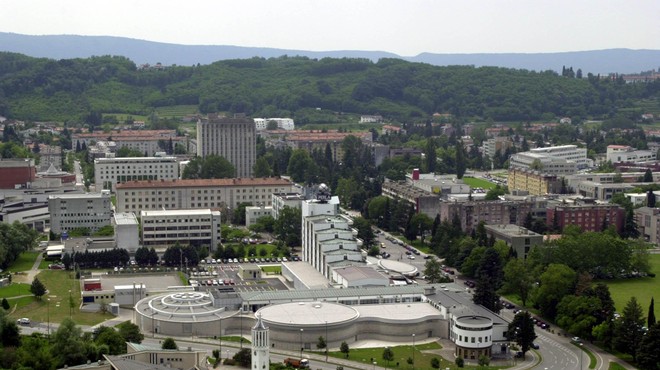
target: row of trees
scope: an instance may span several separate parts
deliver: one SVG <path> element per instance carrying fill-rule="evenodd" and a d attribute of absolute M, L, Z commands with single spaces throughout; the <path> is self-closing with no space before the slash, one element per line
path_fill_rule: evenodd
<path fill-rule="evenodd" d="M 0 311 L 0 326 L 2 345 L 0 349 L 0 367 L 7 369 L 14 368 L 20 364 L 21 368 L 42 369 L 53 369 L 83 364 L 89 361 L 95 362 L 101 359 L 103 355 L 117 355 L 126 353 L 126 342 L 139 343 L 144 339 L 137 326 L 129 322 L 122 323 L 115 328 L 101 326 L 91 333 L 84 333 L 70 318 L 65 318 L 54 333 L 49 337 L 39 333 L 35 333 L 28 336 L 21 336 L 20 331 L 14 320 L 8 317 L 4 312 Z"/>
<path fill-rule="evenodd" d="M 35 230 L 17 221 L 11 224 L 4 222 L 0 223 L 0 268 L 4 270 L 12 264 L 19 256 L 22 252 L 33 249 L 36 245 L 38 234 Z"/>

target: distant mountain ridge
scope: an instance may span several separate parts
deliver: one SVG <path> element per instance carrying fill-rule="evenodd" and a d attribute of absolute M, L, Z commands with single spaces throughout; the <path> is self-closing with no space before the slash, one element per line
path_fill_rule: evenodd
<path fill-rule="evenodd" d="M 633 73 L 655 69 L 660 69 L 660 50 L 607 49 L 603 50 L 545 53 L 504 53 L 446 54 L 424 53 L 411 57 L 406 57 L 384 51 L 355 51 L 345 50 L 317 52 L 301 50 L 215 45 L 182 45 L 148 41 L 121 37 L 102 36 L 54 35 L 35 36 L 0 32 L 0 51 L 21 53 L 29 56 L 56 59 L 85 58 L 96 55 L 122 55 L 139 64 L 160 62 L 165 65 L 184 65 L 209 64 L 220 60 L 259 57 L 269 58 L 285 55 L 295 55 L 318 59 L 326 57 L 339 58 L 366 58 L 374 61 L 383 58 L 395 58 L 441 66 L 452 65 L 492 66 L 540 71 L 545 70 L 561 71 L 562 66 L 582 69 L 584 74 Z"/>

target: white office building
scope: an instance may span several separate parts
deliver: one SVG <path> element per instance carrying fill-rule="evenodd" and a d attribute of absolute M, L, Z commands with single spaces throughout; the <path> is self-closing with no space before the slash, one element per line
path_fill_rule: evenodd
<path fill-rule="evenodd" d="M 545 147 L 532 149 L 529 152 L 548 156 L 556 158 L 560 158 L 577 163 L 576 164 L 578 169 L 593 167 L 593 160 L 587 158 L 587 148 L 580 148 L 575 145 L 562 145 L 560 146 Z"/>
<path fill-rule="evenodd" d="M 568 175 L 576 173 L 579 169 L 593 167 L 593 161 L 587 157 L 587 148 L 579 148 L 575 145 L 564 145 L 562 146 L 536 148 L 526 152 L 516 153 L 511 156 L 509 165 L 513 168 L 532 169 L 545 174 L 558 175 Z"/>
<path fill-rule="evenodd" d="M 182 245 L 202 246 L 203 245 L 208 246 L 210 251 L 214 251 L 221 240 L 221 213 L 218 211 L 213 211 L 209 209 L 197 209 L 195 210 L 188 209 L 184 210 L 166 210 L 140 211 L 142 245 L 146 247 L 166 247 L 174 245 L 178 242 Z"/>
<path fill-rule="evenodd" d="M 277 125 L 277 129 L 284 130 L 294 130 L 295 128 L 294 120 L 290 118 L 254 118 L 255 127 L 257 131 L 262 131 L 267 129 L 269 122 L 275 122 Z"/>
<path fill-rule="evenodd" d="M 657 151 L 649 150 L 637 150 L 629 146 L 623 145 L 608 145 L 606 155 L 606 160 L 612 163 L 625 162 L 639 162 L 652 161 L 656 159 Z"/>
<path fill-rule="evenodd" d="M 48 199 L 48 208 L 51 218 L 51 231 L 58 234 L 80 228 L 87 228 L 92 234 L 105 226 L 111 225 L 112 211 L 111 195 L 109 191 L 105 190 L 100 193 L 68 194 L 51 195 Z"/>
<path fill-rule="evenodd" d="M 337 196 L 331 196 L 329 190 L 325 184 L 320 184 L 316 199 L 303 202 L 302 211 L 302 248 L 303 260 L 309 263 L 328 279 L 332 279 L 332 270 L 335 268 L 364 265 L 364 258 L 354 231 L 350 226 L 349 220 L 339 214 L 339 200 Z"/>
<path fill-rule="evenodd" d="M 126 158 L 100 158 L 94 160 L 95 182 L 97 190 L 107 189 L 114 192 L 116 189 L 116 184 L 129 181 L 152 180 L 167 179 L 165 180 L 177 179 L 179 176 L 179 166 L 175 157 L 128 157 Z"/>
<path fill-rule="evenodd" d="M 300 209 L 305 198 L 304 194 L 294 193 L 274 193 L 272 196 L 272 214 L 274 219 L 277 219 L 284 208 L 285 207 L 295 208 Z"/>

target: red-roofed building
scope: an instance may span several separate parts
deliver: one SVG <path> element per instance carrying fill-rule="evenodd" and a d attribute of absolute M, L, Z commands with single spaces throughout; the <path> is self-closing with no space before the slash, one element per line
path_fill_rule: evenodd
<path fill-rule="evenodd" d="M 173 209 L 225 209 L 229 208 L 235 209 L 242 203 L 262 204 L 266 206 L 271 206 L 272 193 L 292 192 L 292 182 L 281 178 L 236 178 L 232 179 L 196 179 L 149 181 L 130 181 L 116 185 L 117 212 L 138 212 L 142 210 Z"/>

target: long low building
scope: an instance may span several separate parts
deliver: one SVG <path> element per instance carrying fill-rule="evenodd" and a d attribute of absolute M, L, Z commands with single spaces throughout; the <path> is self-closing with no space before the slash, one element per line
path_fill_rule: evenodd
<path fill-rule="evenodd" d="M 199 179 L 130 181 L 116 185 L 116 212 L 138 212 L 142 210 L 176 209 L 221 208 L 236 209 L 240 203 L 262 204 L 266 206 L 271 206 L 272 193 L 290 192 L 293 184 L 288 180 L 280 178 L 236 178 L 234 179 Z"/>
<path fill-rule="evenodd" d="M 100 158 L 94 160 L 95 183 L 97 191 L 104 189 L 115 191 L 116 184 L 131 181 L 168 179 L 166 180 L 177 179 L 179 176 L 179 165 L 176 157 L 129 157 L 127 158 Z"/>
<path fill-rule="evenodd" d="M 337 289 L 321 289 L 286 291 L 253 291 L 235 292 L 231 290 L 204 292 L 183 291 L 149 295 L 140 299 L 135 305 L 136 323 L 143 332 L 156 332 L 162 335 L 184 336 L 188 335 L 207 336 L 245 335 L 255 323 L 257 314 L 270 329 L 271 346 L 279 350 L 313 350 L 320 336 L 324 337 L 330 348 L 338 348 L 343 341 L 350 344 L 360 341 L 378 340 L 393 343 L 410 343 L 413 337 L 420 341 L 432 338 L 451 339 L 456 345 L 455 354 L 471 360 L 508 350 L 506 336 L 508 323 L 499 316 L 473 303 L 470 295 L 461 287 L 455 284 L 442 285 Z"/>
<path fill-rule="evenodd" d="M 214 251 L 221 240 L 221 213 L 218 211 L 213 211 L 209 209 L 188 209 L 186 210 L 161 210 L 141 211 L 140 216 L 142 246 L 147 247 L 167 247 L 179 243 L 183 245 L 208 246 L 210 251 Z"/>

